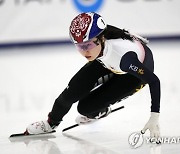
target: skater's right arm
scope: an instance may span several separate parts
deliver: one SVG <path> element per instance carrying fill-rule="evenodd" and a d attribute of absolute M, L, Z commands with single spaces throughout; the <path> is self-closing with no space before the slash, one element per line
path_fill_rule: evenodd
<path fill-rule="evenodd" d="M 132 51 L 128 52 L 122 57 L 120 65 L 120 68 L 124 71 L 135 76 L 146 83 L 149 84 L 150 91 L 151 95 L 151 112 L 155 112 L 159 113 L 160 107 L 160 81 L 158 77 L 152 72 L 147 68 L 144 65 L 144 64 L 139 61 L 136 53 Z"/>
<path fill-rule="evenodd" d="M 144 134 L 148 128 L 150 131 L 150 136 L 153 137 L 157 138 L 160 136 L 159 125 L 159 118 L 160 100 L 160 82 L 158 77 L 152 72 L 148 69 L 138 60 L 137 55 L 135 52 L 129 51 L 131 52 L 126 53 L 123 57 L 120 65 L 122 70 L 131 74 L 135 76 L 145 82 L 149 84 L 150 91 L 151 95 L 151 104 L 152 102 L 151 109 L 151 115 L 148 121 L 145 125 L 141 132 Z"/>

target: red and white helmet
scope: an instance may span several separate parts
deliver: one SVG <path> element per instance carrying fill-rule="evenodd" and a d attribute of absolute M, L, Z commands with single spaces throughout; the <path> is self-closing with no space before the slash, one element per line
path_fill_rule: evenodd
<path fill-rule="evenodd" d="M 88 41 L 97 36 L 101 33 L 106 29 L 107 25 L 104 21 L 104 20 L 99 14 L 92 12 L 88 12 L 86 13 L 82 13 L 77 16 L 73 19 L 69 28 L 69 31 L 70 37 L 73 43 L 82 43 Z"/>

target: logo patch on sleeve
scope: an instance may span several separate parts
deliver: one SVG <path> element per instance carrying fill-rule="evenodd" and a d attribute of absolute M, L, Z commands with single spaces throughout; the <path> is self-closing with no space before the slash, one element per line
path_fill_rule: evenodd
<path fill-rule="evenodd" d="M 139 68 L 136 66 L 132 64 L 129 66 L 129 69 L 133 71 L 138 73 L 139 74 L 143 75 L 144 74 L 144 70 L 140 68 Z"/>

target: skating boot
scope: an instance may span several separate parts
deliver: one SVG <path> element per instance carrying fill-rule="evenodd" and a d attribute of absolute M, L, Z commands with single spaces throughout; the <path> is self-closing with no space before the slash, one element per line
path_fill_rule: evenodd
<path fill-rule="evenodd" d="M 99 112 L 97 115 L 93 116 L 89 116 L 79 115 L 75 120 L 77 124 L 84 124 L 96 121 L 97 120 L 103 118 L 107 116 L 111 113 L 111 109 L 112 108 L 108 107 L 103 111 Z"/>

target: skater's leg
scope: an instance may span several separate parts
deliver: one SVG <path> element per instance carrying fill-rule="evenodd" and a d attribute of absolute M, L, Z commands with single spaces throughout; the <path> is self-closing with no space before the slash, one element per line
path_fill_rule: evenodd
<path fill-rule="evenodd" d="M 99 62 L 95 61 L 91 62 L 90 62 L 80 69 L 70 81 L 67 88 L 63 91 L 57 99 L 56 99 L 51 112 L 50 112 L 49 116 L 52 121 L 57 121 L 57 122 L 61 121 L 64 115 L 68 112 L 72 105 L 74 103 L 77 101 L 82 99 L 88 95 L 93 88 L 95 84 L 100 77 L 110 73 L 110 71 L 103 67 Z"/>
<path fill-rule="evenodd" d="M 107 107 L 109 107 L 109 105 L 121 100 L 122 99 L 131 95 L 144 86 L 143 82 L 137 78 L 129 74 L 124 74 L 126 75 L 114 75 L 111 79 L 101 86 L 93 91 L 86 97 L 79 101 L 78 108 L 79 113 L 86 116 L 91 117 L 95 116 L 100 112 L 107 110 Z"/>

